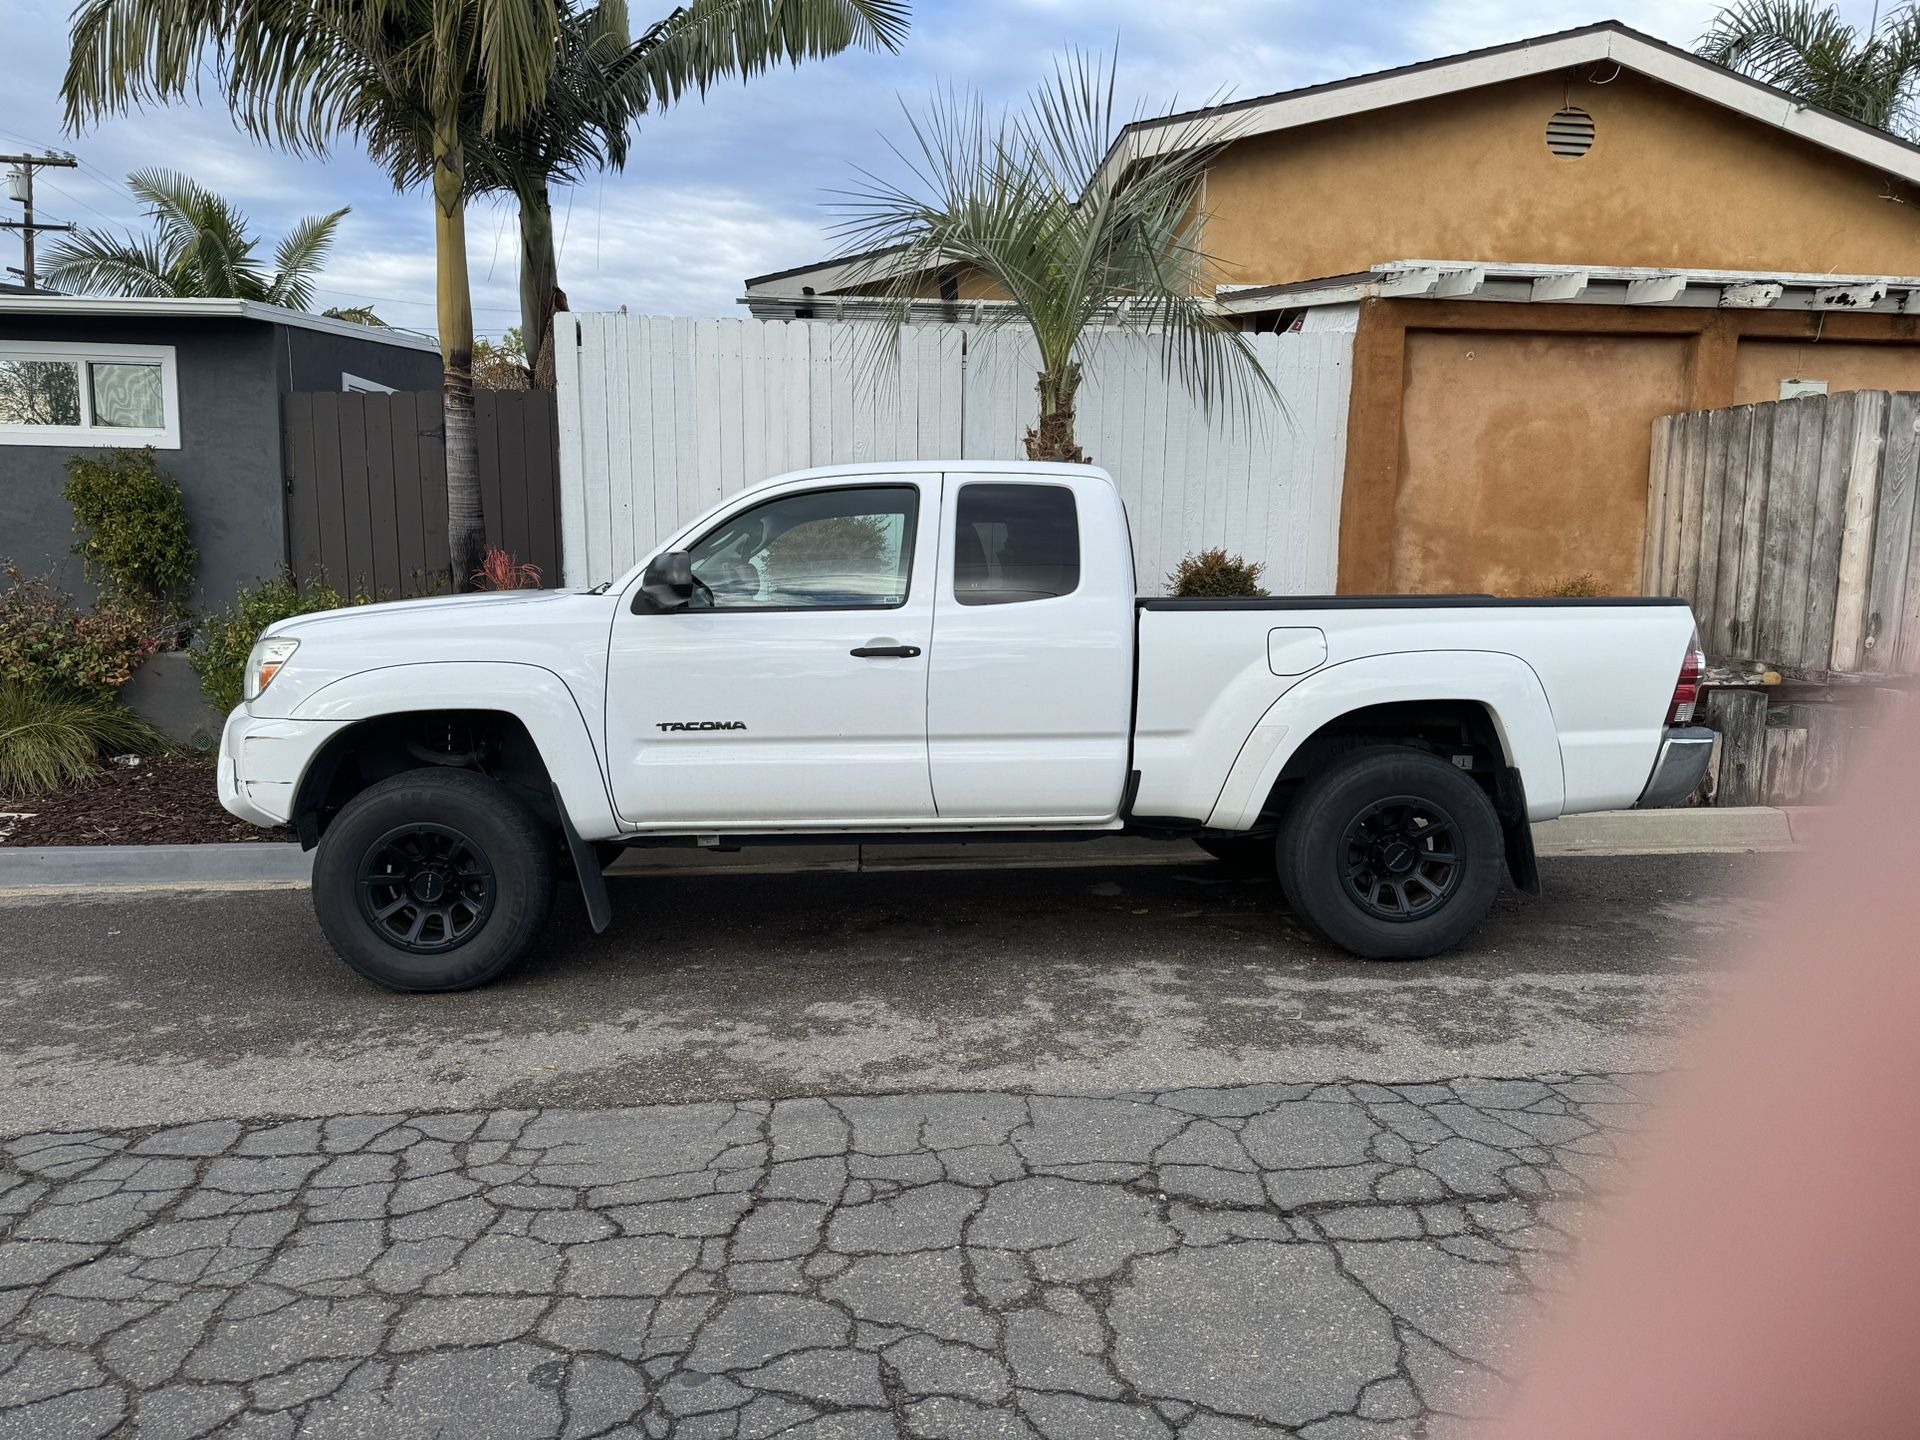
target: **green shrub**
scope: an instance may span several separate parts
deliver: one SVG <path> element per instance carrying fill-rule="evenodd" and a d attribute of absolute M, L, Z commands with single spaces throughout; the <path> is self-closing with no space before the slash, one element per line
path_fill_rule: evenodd
<path fill-rule="evenodd" d="M 1264 567 L 1217 548 L 1188 555 L 1180 561 L 1176 569 L 1165 578 L 1171 593 L 1178 597 L 1264 597 L 1269 593 L 1257 583 Z"/>
<path fill-rule="evenodd" d="M 323 579 L 311 580 L 302 588 L 286 571 L 253 587 L 241 586 L 231 609 L 207 616 L 199 626 L 190 655 L 208 701 L 224 714 L 240 702 L 244 687 L 246 660 L 264 628 L 277 621 L 294 616 L 373 602 L 376 597 L 359 592 L 347 597 Z"/>
<path fill-rule="evenodd" d="M 25 798 L 83 779 L 94 771 L 102 754 L 155 753 L 165 745 L 153 728 L 109 696 L 0 681 L 0 795 Z"/>
<path fill-rule="evenodd" d="M 190 536 L 184 500 L 178 484 L 156 464 L 152 448 L 137 451 L 115 450 L 102 457 L 74 455 L 66 462 L 68 477 L 62 490 L 75 512 L 76 553 L 82 557 L 88 577 L 106 592 L 157 605 L 176 606 L 192 587 L 200 558 Z"/>
<path fill-rule="evenodd" d="M 6 567 L 9 588 L 0 597 L 0 680 L 32 688 L 65 689 L 105 695 L 118 688 L 142 662 L 166 643 L 168 626 L 144 605 L 126 596 L 108 595 L 90 613 L 81 611 L 70 597 L 43 578 L 26 576 L 11 566 Z"/>

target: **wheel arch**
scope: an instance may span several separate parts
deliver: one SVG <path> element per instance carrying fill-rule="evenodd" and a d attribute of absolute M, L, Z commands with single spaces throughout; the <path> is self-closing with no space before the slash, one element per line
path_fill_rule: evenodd
<path fill-rule="evenodd" d="M 295 787 L 292 818 L 304 845 L 314 845 L 339 806 L 361 789 L 403 769 L 435 764 L 477 770 L 509 784 L 545 819 L 557 825 L 560 805 L 581 834 L 598 837 L 618 832 L 603 772 L 585 717 L 560 677 L 537 666 L 495 662 L 416 664 L 364 672 L 329 685 L 301 703 L 297 718 L 350 722 L 319 746 Z"/>
<path fill-rule="evenodd" d="M 1544 690 L 1532 668 L 1517 657 L 1500 653 L 1469 651 L 1374 656 L 1330 667 L 1289 690 L 1266 711 L 1244 744 L 1207 822 L 1209 830 L 1247 831 L 1270 822 L 1284 806 L 1289 788 L 1333 751 L 1359 743 L 1412 743 L 1443 753 L 1476 756 L 1476 777 L 1494 796 L 1497 808 L 1522 820 L 1557 816 L 1564 798 L 1564 777 L 1558 735 Z"/>

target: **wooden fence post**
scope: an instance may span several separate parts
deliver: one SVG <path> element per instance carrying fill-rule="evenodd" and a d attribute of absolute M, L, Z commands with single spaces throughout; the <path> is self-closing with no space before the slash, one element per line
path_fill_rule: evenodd
<path fill-rule="evenodd" d="M 1721 735 L 1719 773 L 1713 802 L 1718 806 L 1750 806 L 1764 804 L 1767 696 L 1762 692 L 1743 689 L 1717 689 L 1707 693 L 1706 722 Z"/>

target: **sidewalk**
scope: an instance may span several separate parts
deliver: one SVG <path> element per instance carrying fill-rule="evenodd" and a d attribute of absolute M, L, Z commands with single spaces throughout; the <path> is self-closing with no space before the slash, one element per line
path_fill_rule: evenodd
<path fill-rule="evenodd" d="M 614 878 L 719 870 L 750 874 L 1015 868 L 1019 869 L 1202 863 L 1207 857 L 1192 844 L 1118 837 L 1067 844 L 956 843 L 768 846 L 726 853 L 691 849 L 631 849 L 607 871 Z M 244 843 L 215 845 L 0 848 L 0 893 L 151 889 L 258 890 L 305 888 L 310 882 L 312 856 L 291 844 Z M 1821 835 L 1829 813 L 1823 809 L 1747 808 L 1600 812 L 1535 825 L 1535 846 L 1542 857 L 1791 851 Z"/>

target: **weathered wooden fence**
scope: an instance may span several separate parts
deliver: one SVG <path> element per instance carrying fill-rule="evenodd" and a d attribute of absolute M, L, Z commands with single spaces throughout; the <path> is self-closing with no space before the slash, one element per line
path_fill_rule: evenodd
<path fill-rule="evenodd" d="M 286 395 L 283 426 L 288 478 L 287 514 L 291 564 L 296 577 L 398 596 L 444 586 L 449 566 L 444 429 L 440 391 L 381 393 L 300 392 Z M 561 577 L 554 403 L 549 392 L 482 392 L 476 394 L 476 425 L 488 541 L 540 566 L 544 584 L 558 585 Z"/>
<path fill-rule="evenodd" d="M 557 357 L 564 554 L 568 583 L 596 583 L 620 575 L 677 526 L 745 485 L 793 468 L 861 461 L 1022 458 L 1021 437 L 1034 418 L 1034 355 L 1025 335 L 940 323 L 904 329 L 893 357 L 875 374 L 865 327 L 825 322 L 669 319 L 618 314 L 562 314 Z M 1249 336 L 1282 398 L 1244 419 L 1224 406 L 1208 416 L 1160 370 L 1154 340 L 1108 335 L 1095 347 L 1079 399 L 1078 432 L 1084 451 L 1114 474 L 1129 509 L 1141 587 L 1156 592 L 1166 571 L 1189 551 L 1220 545 L 1267 565 L 1265 583 L 1276 592 L 1326 592 L 1334 586 L 1352 335 L 1324 333 Z"/>
<path fill-rule="evenodd" d="M 1645 577 L 1652 592 L 1685 596 L 1694 608 L 1709 655 L 1718 665 L 1769 667 L 1792 679 L 1814 681 L 1920 673 L 1920 541 L 1916 540 L 1916 471 L 1920 466 L 1920 393 L 1862 391 L 1807 397 L 1664 417 L 1654 423 L 1645 558 Z"/>
<path fill-rule="evenodd" d="M 1858 739 L 1902 705 L 1920 666 L 1920 537 L 1916 536 L 1916 471 L 1920 469 L 1920 393 L 1863 391 L 1778 401 L 1665 417 L 1655 422 L 1644 565 L 1649 590 L 1687 597 L 1694 609 L 1712 667 L 1703 718 L 1721 734 L 1713 785 L 1716 804 L 1812 804 L 1839 798 Z"/>

